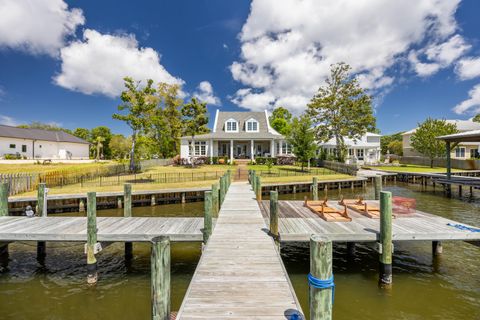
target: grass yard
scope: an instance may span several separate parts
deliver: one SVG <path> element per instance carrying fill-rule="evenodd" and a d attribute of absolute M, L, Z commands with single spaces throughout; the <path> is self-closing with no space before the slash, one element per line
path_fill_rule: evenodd
<path fill-rule="evenodd" d="M 181 173 L 202 172 L 213 172 L 217 171 L 220 172 L 224 172 L 230 169 L 235 171 L 238 167 L 234 165 L 233 166 L 229 165 L 200 165 L 202 166 L 197 166 L 193 168 L 184 166 L 162 166 L 152 167 L 146 170 L 145 169 L 145 173 Z"/>
<path fill-rule="evenodd" d="M 317 177 L 318 181 L 327 180 L 345 180 L 353 178 L 352 176 L 343 174 L 327 174 L 323 175 L 312 175 L 292 176 L 270 177 L 262 177 L 262 184 L 277 183 L 284 183 L 305 182 L 312 182 L 313 177 Z"/>
<path fill-rule="evenodd" d="M 431 168 L 427 166 L 413 165 L 404 165 L 400 166 L 376 166 L 368 167 L 374 170 L 379 170 L 395 172 L 421 173 L 446 173 L 446 168 L 441 167 L 437 167 Z M 452 172 L 457 172 L 463 170 L 453 169 L 452 168 Z"/>
<path fill-rule="evenodd" d="M 56 171 L 81 171 L 85 170 L 90 171 L 117 163 L 115 162 L 98 162 L 96 163 L 76 163 L 72 164 L 64 163 L 40 164 L 26 164 L 22 163 L 16 164 L 0 164 L 0 174 L 9 173 L 44 173 Z"/>
<path fill-rule="evenodd" d="M 132 184 L 132 191 L 149 190 L 174 189 L 181 189 L 201 187 L 209 187 L 218 180 L 208 180 L 206 181 L 195 181 L 175 183 L 146 183 Z M 60 194 L 83 194 L 94 191 L 97 192 L 116 192 L 114 191 L 123 192 L 123 185 L 113 186 L 96 186 L 98 187 L 84 186 L 83 188 L 78 184 L 74 184 L 66 186 L 62 187 L 57 187 L 49 188 L 49 195 Z M 37 191 L 33 191 L 24 193 L 13 196 L 12 198 L 18 197 L 33 196 L 37 196 Z"/>

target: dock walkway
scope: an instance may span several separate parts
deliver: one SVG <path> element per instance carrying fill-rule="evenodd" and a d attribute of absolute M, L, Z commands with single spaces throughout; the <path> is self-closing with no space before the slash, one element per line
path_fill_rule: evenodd
<path fill-rule="evenodd" d="M 222 207 L 213 232 L 203 253 L 187 292 L 177 318 L 182 320 L 197 319 L 303 319 L 301 308 L 292 287 L 278 251 L 272 239 L 267 233 L 267 229 L 260 208 L 250 187 L 245 181 L 231 184 Z"/>
<path fill-rule="evenodd" d="M 112 242 L 146 242 L 157 236 L 165 235 L 170 237 L 171 241 L 202 241 L 203 237 L 202 231 L 203 225 L 203 218 L 172 218 L 150 217 L 97 217 L 97 237 L 98 241 Z M 87 239 L 87 217 L 34 217 L 30 218 L 15 216 L 8 216 L 6 217 L 0 217 L 0 242 L 5 241 L 78 241 L 85 242 Z"/>

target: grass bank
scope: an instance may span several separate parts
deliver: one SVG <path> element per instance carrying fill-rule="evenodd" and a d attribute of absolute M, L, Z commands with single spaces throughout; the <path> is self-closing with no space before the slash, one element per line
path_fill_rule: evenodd
<path fill-rule="evenodd" d="M 446 173 L 446 168 L 440 167 L 436 167 L 432 168 L 427 166 L 413 165 L 401 165 L 399 166 L 371 166 L 367 167 L 370 168 L 374 170 L 378 170 L 395 172 L 418 173 Z M 452 169 L 452 173 L 453 172 L 465 171 L 465 170 Z"/>

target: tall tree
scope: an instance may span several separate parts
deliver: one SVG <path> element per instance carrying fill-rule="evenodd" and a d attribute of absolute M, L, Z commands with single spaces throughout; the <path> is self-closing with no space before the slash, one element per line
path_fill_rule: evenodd
<path fill-rule="evenodd" d="M 446 154 L 446 147 L 445 142 L 435 138 L 439 136 L 457 133 L 458 131 L 455 124 L 450 124 L 443 120 L 428 118 L 418 127 L 411 137 L 411 146 L 417 151 L 430 159 L 430 165 L 433 169 L 433 160 L 436 158 L 443 158 Z"/>
<path fill-rule="evenodd" d="M 387 154 L 387 151 L 390 151 L 390 153 L 395 153 L 393 154 L 402 155 L 397 153 L 393 152 L 389 146 L 392 142 L 398 142 L 402 144 L 403 137 L 402 136 L 403 132 L 399 132 L 394 134 L 388 135 L 384 135 L 380 137 L 380 142 L 381 152 L 383 155 Z"/>
<path fill-rule="evenodd" d="M 195 135 L 199 133 L 204 131 L 208 122 L 207 110 L 206 103 L 202 102 L 199 102 L 196 98 L 192 98 L 190 102 L 184 105 L 181 110 L 182 117 L 184 128 L 184 134 L 192 137 L 190 148 L 190 152 L 191 164 L 193 168 L 195 164 Z"/>
<path fill-rule="evenodd" d="M 111 152 L 112 157 L 116 159 L 125 159 L 129 152 L 129 150 L 130 140 L 122 135 L 120 134 L 114 134 L 111 139 L 109 145 Z"/>
<path fill-rule="evenodd" d="M 312 122 L 307 115 L 304 115 L 299 118 L 294 118 L 291 125 L 287 138 L 288 143 L 290 143 L 292 147 L 293 152 L 297 158 L 297 160 L 301 162 L 302 172 L 305 164 L 311 159 L 315 156 L 315 152 L 317 148 L 315 141 L 315 134 L 312 128 Z"/>
<path fill-rule="evenodd" d="M 73 131 L 73 135 L 86 141 L 91 141 L 91 135 L 89 129 L 83 128 L 77 128 Z"/>
<path fill-rule="evenodd" d="M 331 65 L 331 71 L 330 75 L 326 80 L 326 85 L 320 87 L 308 105 L 307 113 L 312 119 L 317 140 L 325 142 L 332 138 L 335 138 L 337 149 L 337 156 L 339 161 L 344 161 L 347 149 L 343 138 L 358 139 L 368 131 L 375 131 L 375 118 L 373 114 L 371 103 L 371 97 L 365 93 L 359 84 L 357 78 L 350 75 L 351 68 L 348 64 L 342 63 Z"/>
<path fill-rule="evenodd" d="M 290 128 L 291 123 L 292 119 L 292 115 L 286 108 L 280 107 L 278 107 L 273 110 L 272 114 L 269 118 L 269 120 L 271 127 L 281 134 L 283 135 L 287 135 Z"/>
<path fill-rule="evenodd" d="M 159 103 L 152 113 L 152 125 L 150 135 L 157 143 L 157 153 L 163 157 L 173 157 L 179 153 L 179 143 L 183 128 L 180 109 L 183 104 L 183 100 L 179 96 L 180 86 L 175 84 L 159 83 L 157 90 L 159 99 Z"/>
<path fill-rule="evenodd" d="M 121 113 L 113 114 L 112 118 L 123 121 L 131 128 L 132 132 L 130 158 L 130 171 L 135 171 L 135 145 L 138 135 L 144 131 L 149 126 L 151 113 L 157 104 L 158 100 L 155 94 L 156 90 L 153 86 L 153 80 L 149 79 L 145 87 L 140 87 L 140 82 L 137 82 L 129 77 L 124 78 L 126 90 L 121 93 L 122 104 L 118 106 L 119 112 L 126 111 L 126 114 Z"/>
<path fill-rule="evenodd" d="M 472 121 L 475 122 L 480 122 L 480 113 L 478 114 L 477 114 L 473 117 Z"/>
<path fill-rule="evenodd" d="M 112 136 L 111 129 L 105 126 L 99 126 L 92 129 L 91 130 L 91 136 L 92 142 L 96 142 L 98 137 L 102 137 L 103 138 L 102 145 L 102 153 L 105 159 L 106 158 L 111 158 L 111 152 L 110 143 Z"/>

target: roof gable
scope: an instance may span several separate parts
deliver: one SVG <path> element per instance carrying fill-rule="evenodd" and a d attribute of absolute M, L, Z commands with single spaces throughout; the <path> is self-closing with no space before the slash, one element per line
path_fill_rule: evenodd
<path fill-rule="evenodd" d="M 55 131 L 40 129 L 21 128 L 3 125 L 0 125 L 0 137 L 5 137 L 22 139 L 37 140 L 51 141 L 58 142 L 69 142 L 74 143 L 89 144 L 89 142 L 77 137 L 63 131 Z"/>

